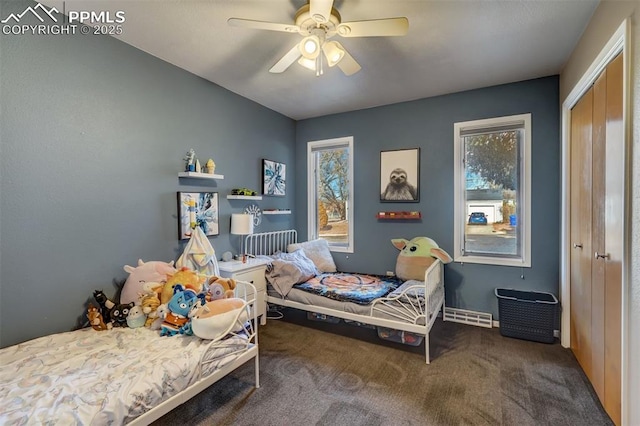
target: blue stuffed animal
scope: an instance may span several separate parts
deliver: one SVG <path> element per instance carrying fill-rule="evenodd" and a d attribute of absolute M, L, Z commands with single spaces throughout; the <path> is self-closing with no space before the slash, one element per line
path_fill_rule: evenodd
<path fill-rule="evenodd" d="M 172 336 L 178 334 L 180 331 L 181 327 L 185 326 L 189 320 L 188 315 L 191 309 L 196 303 L 199 300 L 195 291 L 191 289 L 185 289 L 181 284 L 176 284 L 173 291 L 173 295 L 167 305 L 168 310 L 161 326 L 160 335 L 163 336 Z"/>
<path fill-rule="evenodd" d="M 179 333 L 183 335 L 193 335 L 192 324 L 191 320 L 199 308 L 200 308 L 206 304 L 206 294 L 202 292 L 197 294 L 197 300 L 193 305 L 188 315 L 188 322 L 181 327 L 180 326 Z"/>

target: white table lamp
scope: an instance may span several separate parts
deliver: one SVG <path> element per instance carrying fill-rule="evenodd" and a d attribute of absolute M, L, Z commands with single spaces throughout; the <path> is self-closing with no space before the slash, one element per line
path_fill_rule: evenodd
<path fill-rule="evenodd" d="M 232 214 L 231 219 L 231 234 L 243 236 L 248 235 L 253 233 L 253 216 L 249 214 Z M 241 252 L 243 263 L 246 259 L 244 249 L 244 239 L 245 238 L 241 237 Z"/>

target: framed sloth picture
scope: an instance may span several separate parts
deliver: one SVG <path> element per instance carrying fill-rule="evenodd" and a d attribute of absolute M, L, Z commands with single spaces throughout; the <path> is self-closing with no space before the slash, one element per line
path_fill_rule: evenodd
<path fill-rule="evenodd" d="M 380 160 L 380 202 L 419 202 L 419 170 L 420 148 L 414 148 L 412 149 L 407 149 L 387 151 L 381 151 Z"/>

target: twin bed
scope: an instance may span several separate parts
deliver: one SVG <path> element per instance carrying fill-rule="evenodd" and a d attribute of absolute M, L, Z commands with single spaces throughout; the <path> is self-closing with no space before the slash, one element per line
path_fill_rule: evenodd
<path fill-rule="evenodd" d="M 259 370 L 257 316 L 258 309 L 254 309 L 256 290 L 251 283 L 238 282 L 234 293 L 247 301 L 245 321 L 237 319 L 222 339 L 204 340 L 194 336 L 161 337 L 156 331 L 145 328 L 116 328 L 106 331 L 99 331 L 89 328 L 42 337 L 0 350 L 0 424 L 148 424 L 186 401 L 250 360 L 255 363 L 255 387 L 259 388 Z M 282 255 L 297 244 L 297 234 L 294 230 L 249 235 L 246 241 L 247 251 L 256 256 L 269 256 L 267 303 L 425 336 L 425 363 L 430 364 L 429 334 L 439 311 L 444 307 L 443 264 L 437 259 L 426 271 L 424 281 L 400 281 L 395 278 L 341 273 L 315 275 L 302 279 L 306 268 L 316 273 L 318 268 L 300 259 L 300 252 Z M 289 269 L 286 280 L 275 279 L 283 265 Z M 353 284 L 359 289 L 353 293 Z"/>
<path fill-rule="evenodd" d="M 305 311 L 416 334 L 424 337 L 426 363 L 430 364 L 429 341 L 429 333 L 445 301 L 443 267 L 442 261 L 436 259 L 426 271 L 424 281 L 410 280 L 403 283 L 394 278 L 359 274 L 325 273 L 306 280 L 308 266 L 306 261 L 281 254 L 301 246 L 297 241 L 297 232 L 293 230 L 280 231 L 254 234 L 247 236 L 245 246 L 249 254 L 258 257 L 269 256 L 274 264 L 281 263 L 282 267 L 280 271 L 267 270 L 267 303 L 274 305 L 299 309 Z M 360 290 L 365 287 L 365 299 L 357 300 L 350 292 L 354 286 Z M 313 255 L 315 263 L 321 265 L 326 260 Z M 334 293 L 328 294 L 327 287 L 333 287 Z M 347 293 L 347 297 L 340 297 L 340 292 Z M 328 285 L 321 285 L 327 281 L 333 281 Z"/>
<path fill-rule="evenodd" d="M 158 332 L 147 328 L 114 328 L 105 332 L 87 328 L 38 338 L 0 350 L 0 424 L 148 424 L 186 401 L 250 360 L 255 362 L 255 386 L 259 388 L 259 371 L 257 317 L 249 316 L 254 303 L 255 287 L 248 283 L 239 282 L 235 294 L 248 302 L 244 309 L 250 321 L 242 322 L 238 318 L 222 339 L 204 340 L 194 336 L 181 336 L 161 337 Z"/>

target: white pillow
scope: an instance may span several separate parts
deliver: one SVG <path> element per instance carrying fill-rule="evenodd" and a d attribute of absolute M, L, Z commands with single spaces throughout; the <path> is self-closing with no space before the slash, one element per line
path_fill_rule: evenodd
<path fill-rule="evenodd" d="M 304 253 L 315 265 L 320 272 L 336 272 L 337 269 L 331 254 L 327 240 L 321 239 L 318 239 L 301 243 L 290 244 L 286 249 L 290 253 L 300 249 L 302 249 Z"/>

